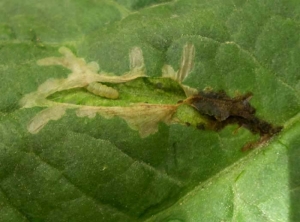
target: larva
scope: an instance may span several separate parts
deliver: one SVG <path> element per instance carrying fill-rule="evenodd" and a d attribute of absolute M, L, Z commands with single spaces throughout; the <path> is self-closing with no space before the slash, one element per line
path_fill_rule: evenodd
<path fill-rule="evenodd" d="M 113 88 L 102 84 L 98 82 L 93 82 L 89 84 L 86 89 L 90 92 L 96 95 L 107 98 L 112 99 L 116 99 L 120 96 L 119 95 L 118 91 Z"/>

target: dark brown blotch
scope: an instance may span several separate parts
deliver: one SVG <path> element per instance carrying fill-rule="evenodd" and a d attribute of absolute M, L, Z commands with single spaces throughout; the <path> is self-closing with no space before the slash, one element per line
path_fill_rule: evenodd
<path fill-rule="evenodd" d="M 230 124 L 237 124 L 241 127 L 247 128 L 249 130 L 254 134 L 259 134 L 261 139 L 251 145 L 248 145 L 248 149 L 264 142 L 282 130 L 282 127 L 278 126 L 274 126 L 270 123 L 259 118 L 255 116 L 256 109 L 249 102 L 253 95 L 252 93 L 247 93 L 243 95 L 231 98 L 223 91 L 213 92 L 215 91 L 203 91 L 198 94 L 190 97 L 184 101 L 192 106 L 201 114 L 207 117 L 208 121 L 208 125 L 204 127 L 212 130 L 218 131 L 222 129 L 226 126 Z M 202 130 L 202 127 L 196 127 Z"/>

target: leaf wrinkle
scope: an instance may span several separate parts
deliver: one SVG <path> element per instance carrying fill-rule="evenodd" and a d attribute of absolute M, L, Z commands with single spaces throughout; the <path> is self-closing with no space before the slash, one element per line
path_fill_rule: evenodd
<path fill-rule="evenodd" d="M 7 204 L 8 202 L 9 206 L 10 206 L 20 214 L 25 220 L 29 222 L 31 221 L 25 213 L 20 210 L 22 209 L 20 209 L 13 204 L 12 204 L 10 200 L 9 202 L 9 199 L 6 194 L 2 187 L 0 185 L 0 190 L 4 197 L 5 197 L 6 201 Z"/>
<path fill-rule="evenodd" d="M 64 173 L 64 170 L 61 170 L 54 165 L 47 161 L 35 152 L 28 152 L 26 153 L 33 154 L 40 162 L 45 164 L 51 168 L 55 169 L 56 170 L 61 173 L 61 177 L 65 179 L 68 183 L 76 188 L 82 195 L 84 197 L 90 200 L 101 208 L 103 207 L 108 208 L 114 212 L 116 211 L 122 214 L 126 215 L 126 217 L 133 217 L 129 215 L 128 215 L 126 211 L 122 211 L 121 209 L 117 208 L 112 205 L 108 203 L 103 203 L 99 200 L 93 196 L 87 193 L 83 188 L 79 186 L 69 177 Z"/>

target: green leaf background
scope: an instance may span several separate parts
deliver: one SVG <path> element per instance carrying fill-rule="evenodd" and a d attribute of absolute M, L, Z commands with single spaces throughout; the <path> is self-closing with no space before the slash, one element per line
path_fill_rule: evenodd
<path fill-rule="evenodd" d="M 216 221 L 300 221 L 300 117 L 299 113 L 300 105 L 300 38 L 300 3 L 296 0 L 180 0 L 176 1 L 150 0 L 139 1 L 135 0 L 77 0 L 29 1 L 1 0 L 0 6 L 0 221 L 159 221 L 163 222 Z M 182 48 L 187 41 L 193 43 L 196 49 L 195 68 L 184 83 L 201 90 L 208 86 L 217 90 L 222 89 L 232 96 L 237 93 L 254 92 L 251 103 L 256 107 L 258 116 L 277 125 L 284 125 L 284 130 L 263 147 L 244 153 L 239 150 L 244 144 L 256 138 L 243 128 L 234 133 L 237 126 L 229 126 L 220 132 L 201 131 L 193 128 L 179 125 L 160 125 L 158 133 L 143 139 L 120 118 L 106 119 L 100 116 L 93 119 L 79 118 L 71 111 L 60 120 L 51 122 L 38 134 L 32 135 L 27 132 L 26 126 L 28 121 L 43 108 L 20 109 L 18 104 L 22 96 L 37 89 L 40 84 L 50 78 L 64 78 L 70 72 L 62 67 L 42 67 L 35 65 L 38 59 L 58 55 L 57 48 L 65 45 L 87 61 L 97 61 L 103 70 L 120 75 L 129 70 L 128 53 L 133 46 L 142 47 L 148 76 L 161 76 L 162 64 L 169 64 L 178 69 Z"/>

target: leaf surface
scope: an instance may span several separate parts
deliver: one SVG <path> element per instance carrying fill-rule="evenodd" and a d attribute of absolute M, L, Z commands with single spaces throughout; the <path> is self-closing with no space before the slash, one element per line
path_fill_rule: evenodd
<path fill-rule="evenodd" d="M 5 1 L 0 2 L 0 79 L 0 221 L 188 221 L 300 221 L 299 198 L 300 119 L 299 112 L 300 69 L 299 23 L 300 5 L 296 0 L 212 1 L 196 0 L 180 1 L 55 1 Z M 188 42 L 194 44 L 196 51 L 194 68 L 183 84 L 202 90 L 206 87 L 225 91 L 231 96 L 253 91 L 251 103 L 256 109 L 259 117 L 276 125 L 281 125 L 285 128 L 265 146 L 244 153 L 240 151 L 244 144 L 258 138 L 243 128 L 236 130 L 237 126 L 232 125 L 219 132 L 204 131 L 178 124 L 168 125 L 160 123 L 158 132 L 142 139 L 138 132 L 131 129 L 123 119 L 116 117 L 109 119 L 98 115 L 94 118 L 78 118 L 73 110 L 67 110 L 65 115 L 57 121 L 50 121 L 38 134 L 32 135 L 27 130 L 27 123 L 44 108 L 40 107 L 20 109 L 19 102 L 24 95 L 34 91 L 49 78 L 66 78 L 70 71 L 60 66 L 37 66 L 37 60 L 60 55 L 57 51 L 61 46 L 69 47 L 79 57 L 85 58 L 87 62 L 96 61 L 102 70 L 121 76 L 130 70 L 128 55 L 132 47 L 140 47 L 143 51 L 147 76 L 160 78 L 163 65 L 168 64 L 178 71 L 183 46 Z M 151 88 L 143 96 L 151 98 Z"/>

